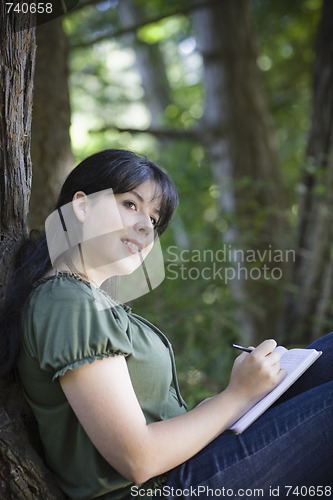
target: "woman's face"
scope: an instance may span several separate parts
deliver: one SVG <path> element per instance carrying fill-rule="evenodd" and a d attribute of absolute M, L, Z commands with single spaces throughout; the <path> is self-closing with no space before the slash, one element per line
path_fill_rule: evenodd
<path fill-rule="evenodd" d="M 137 269 L 153 247 L 155 233 L 154 229 L 159 219 L 161 199 L 161 191 L 158 185 L 152 180 L 147 180 L 132 191 L 114 195 L 111 190 L 106 190 L 94 197 L 90 197 L 81 192 L 76 193 L 73 200 L 73 206 L 76 216 L 82 223 L 82 232 L 83 236 L 81 245 L 85 267 L 89 277 L 93 279 L 96 283 L 100 283 L 110 276 L 129 274 Z"/>

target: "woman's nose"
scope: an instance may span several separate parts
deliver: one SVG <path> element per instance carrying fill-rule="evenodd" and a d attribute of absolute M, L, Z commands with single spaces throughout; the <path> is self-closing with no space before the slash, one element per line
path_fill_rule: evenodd
<path fill-rule="evenodd" d="M 148 236 L 154 233 L 154 227 L 151 221 L 150 217 L 142 216 L 134 225 L 134 229 L 144 236 Z"/>

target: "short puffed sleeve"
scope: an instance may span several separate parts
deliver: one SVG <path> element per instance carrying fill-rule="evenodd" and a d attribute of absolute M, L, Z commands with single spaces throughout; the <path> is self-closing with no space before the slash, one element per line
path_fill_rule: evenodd
<path fill-rule="evenodd" d="M 96 359 L 117 355 L 129 356 L 132 352 L 132 346 L 128 326 L 128 317 L 126 311 L 97 289 L 92 289 L 89 284 L 72 278 L 55 277 L 35 289 L 28 304 L 25 318 L 24 337 L 25 348 L 34 359 L 38 360 L 40 368 L 44 371 L 48 372 L 53 380 L 65 374 L 68 369 L 73 369 L 88 362 L 92 362 Z"/>

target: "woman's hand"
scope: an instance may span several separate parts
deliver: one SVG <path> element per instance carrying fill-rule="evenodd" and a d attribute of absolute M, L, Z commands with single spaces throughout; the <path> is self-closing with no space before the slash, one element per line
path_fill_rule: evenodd
<path fill-rule="evenodd" d="M 243 353 L 236 358 L 231 374 L 230 382 L 226 391 L 232 392 L 235 396 L 245 401 L 248 400 L 249 408 L 255 404 L 278 385 L 286 375 L 286 371 L 280 368 L 280 360 L 281 354 L 277 352 L 273 352 L 277 344 L 275 340 L 270 339 L 264 341 L 250 353 Z"/>

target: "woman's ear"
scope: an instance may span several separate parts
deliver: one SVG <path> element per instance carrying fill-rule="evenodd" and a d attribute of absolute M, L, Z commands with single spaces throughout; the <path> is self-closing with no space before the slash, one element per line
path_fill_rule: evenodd
<path fill-rule="evenodd" d="M 87 212 L 87 207 L 88 199 L 86 195 L 83 191 L 78 191 L 80 192 L 75 193 L 72 202 L 73 210 L 76 217 L 82 224 L 85 220 Z"/>

